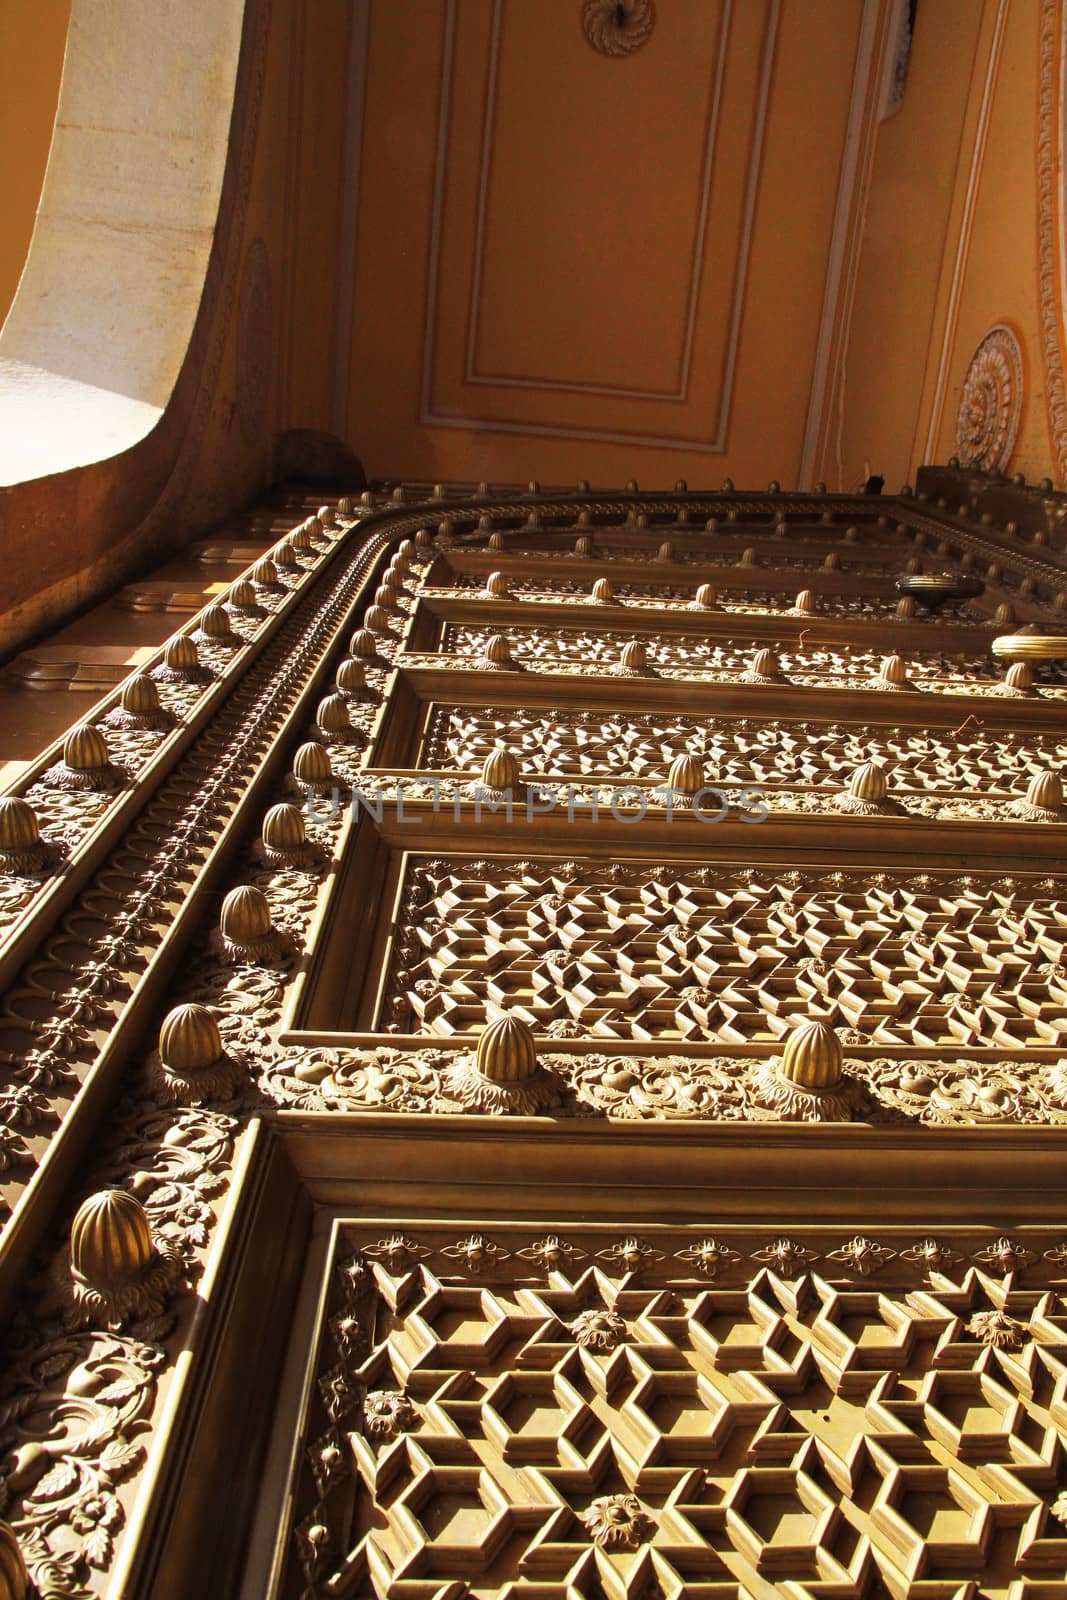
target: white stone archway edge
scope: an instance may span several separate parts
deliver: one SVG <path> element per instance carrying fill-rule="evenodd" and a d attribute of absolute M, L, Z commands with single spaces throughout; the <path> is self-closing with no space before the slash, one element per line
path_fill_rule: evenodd
<path fill-rule="evenodd" d="M 53 143 L 31 245 L 14 303 L 0 334 L 0 486 L 87 466 L 131 448 L 152 430 L 170 400 L 195 323 L 214 235 L 226 159 L 244 7 L 239 0 L 74 0 Z"/>

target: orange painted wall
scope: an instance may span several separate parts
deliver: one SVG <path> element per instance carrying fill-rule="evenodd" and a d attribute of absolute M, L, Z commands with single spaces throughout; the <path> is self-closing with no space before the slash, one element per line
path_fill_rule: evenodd
<path fill-rule="evenodd" d="M 848 353 L 848 376 L 836 436 L 822 455 L 822 476 L 848 487 L 870 469 L 886 473 L 891 487 L 911 478 L 924 461 L 943 461 L 954 452 L 960 391 L 973 353 L 984 333 L 1000 322 L 1013 328 L 1024 356 L 1024 402 L 1012 467 L 1033 479 L 1053 472 L 1039 331 L 1037 169 L 1040 0 L 940 0 L 921 5 L 904 105 L 880 127 Z"/>
<path fill-rule="evenodd" d="M 619 482 L 633 476 L 646 482 L 797 481 L 865 0 L 672 0 L 661 7 L 648 45 L 624 60 L 600 57 L 582 37 L 577 0 L 405 0 L 372 0 L 346 437 L 372 474 L 423 478 Z M 724 59 L 717 141 L 705 169 L 714 85 Z M 709 227 L 702 255 L 697 247 L 706 169 Z M 767 61 L 765 124 L 760 123 L 761 74 Z M 730 326 L 736 289 L 740 314 L 735 341 Z M 754 203 L 748 235 L 745 208 L 750 178 Z"/>
<path fill-rule="evenodd" d="M 58 98 L 72 0 L 2 0 L 0 7 L 0 191 L 5 199 L 0 211 L 0 324 L 5 318 L 16 290 L 30 240 L 49 152 Z"/>

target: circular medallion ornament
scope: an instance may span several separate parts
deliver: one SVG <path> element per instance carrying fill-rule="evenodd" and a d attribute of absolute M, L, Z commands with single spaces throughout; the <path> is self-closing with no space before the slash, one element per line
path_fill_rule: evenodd
<path fill-rule="evenodd" d="M 655 11 L 654 0 L 582 0 L 582 27 L 588 41 L 599 52 L 612 57 L 627 56 L 640 48 L 648 41 L 655 23 Z"/>
<path fill-rule="evenodd" d="M 257 236 L 250 244 L 246 253 L 240 287 L 238 309 L 236 377 L 236 407 L 241 434 L 246 444 L 253 445 L 259 439 L 267 413 L 272 362 L 272 283 L 267 247 L 262 237 Z"/>
<path fill-rule="evenodd" d="M 1021 348 L 1015 334 L 1005 325 L 996 325 L 982 338 L 971 360 L 963 385 L 957 421 L 957 453 L 962 465 L 989 471 L 1003 471 L 1011 460 L 1021 417 L 1023 381 Z"/>

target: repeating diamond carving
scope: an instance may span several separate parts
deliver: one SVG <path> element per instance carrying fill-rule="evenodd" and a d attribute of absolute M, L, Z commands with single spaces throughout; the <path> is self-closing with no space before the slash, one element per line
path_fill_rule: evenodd
<path fill-rule="evenodd" d="M 391 1023 L 439 1035 L 472 1031 L 510 1010 L 550 1037 L 577 1029 L 595 1039 L 691 1039 L 735 1043 L 778 1040 L 798 1015 L 817 1016 L 848 1031 L 853 1041 L 916 1047 L 942 1044 L 1059 1045 L 1067 1034 L 1067 899 L 1057 882 L 893 874 L 808 873 L 676 863 L 658 867 L 412 858 L 386 1000 Z"/>
<path fill-rule="evenodd" d="M 539 1249 L 496 1252 L 457 1272 L 455 1251 L 439 1247 L 402 1263 L 379 1252 L 363 1303 L 366 1332 L 344 1365 L 347 1407 L 335 1433 L 345 1442 L 346 1470 L 319 1495 L 315 1514 L 336 1555 L 336 1571 L 310 1592 L 407 1600 L 689 1596 L 736 1600 L 766 1595 L 945 1600 L 963 1595 L 1062 1600 L 1067 1527 L 1055 1507 L 1067 1474 L 1061 1438 L 1067 1362 L 1063 1295 L 970 1271 L 955 1279 L 933 1272 L 921 1289 L 888 1278 L 877 1293 L 812 1274 L 788 1281 L 765 1269 L 729 1289 L 674 1276 L 668 1267 L 605 1270 L 612 1252 L 554 1254 L 569 1266 L 530 1272 Z M 368 1425 L 364 1395 L 386 1390 L 405 1399 L 408 1425 L 390 1432 Z M 1011 1316 L 1023 1331 L 1014 1349 L 1000 1348 L 973 1331 L 990 1310 Z M 597 1313 L 618 1331 L 600 1346 L 581 1337 Z"/>

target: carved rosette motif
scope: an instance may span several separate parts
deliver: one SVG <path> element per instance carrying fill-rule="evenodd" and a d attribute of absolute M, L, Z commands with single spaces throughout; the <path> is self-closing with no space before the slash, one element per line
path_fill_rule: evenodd
<path fill-rule="evenodd" d="M 982 338 L 973 355 L 964 380 L 957 419 L 957 451 L 962 464 L 986 471 L 1004 471 L 1010 462 L 1020 423 L 1023 401 L 1023 364 L 1021 347 L 1015 334 L 1006 325 L 997 325 Z"/>
<path fill-rule="evenodd" d="M 610 57 L 625 57 L 644 46 L 648 41 L 656 22 L 655 0 L 582 0 L 581 23 L 585 37 L 595 50 Z"/>

